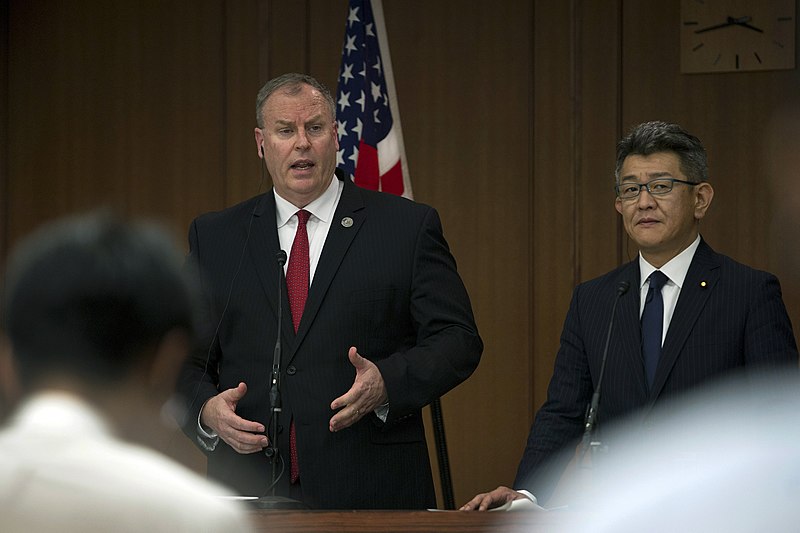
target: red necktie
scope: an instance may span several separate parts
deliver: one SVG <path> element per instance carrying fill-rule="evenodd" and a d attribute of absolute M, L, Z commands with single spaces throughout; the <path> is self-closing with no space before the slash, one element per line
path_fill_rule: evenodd
<path fill-rule="evenodd" d="M 294 330 L 297 332 L 308 295 L 309 279 L 309 245 L 306 225 L 311 213 L 305 210 L 297 211 L 298 225 L 290 256 L 286 277 L 289 302 Z M 296 483 L 299 478 L 299 468 L 297 460 L 296 437 L 294 418 L 290 424 L 290 475 L 291 483 Z"/>

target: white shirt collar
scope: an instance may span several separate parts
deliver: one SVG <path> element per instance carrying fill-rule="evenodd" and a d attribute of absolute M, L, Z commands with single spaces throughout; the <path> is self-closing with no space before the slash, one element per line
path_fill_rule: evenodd
<path fill-rule="evenodd" d="M 642 288 L 650 275 L 656 270 L 662 271 L 669 279 L 668 283 L 671 283 L 681 289 L 694 255 L 700 243 L 700 237 L 699 233 L 693 243 L 659 269 L 658 269 L 646 261 L 640 251 L 639 256 L 640 278 L 640 289 Z"/>
<path fill-rule="evenodd" d="M 327 223 L 334 212 L 335 206 L 338 200 L 338 185 L 339 181 L 334 174 L 330 183 L 326 190 L 316 199 L 303 208 L 315 217 L 320 220 Z M 273 186 L 274 197 L 275 195 L 277 222 L 279 228 L 285 225 L 297 212 L 299 208 L 279 195 Z"/>
<path fill-rule="evenodd" d="M 14 415 L 13 424 L 23 428 L 29 432 L 34 431 L 42 433 L 61 433 L 68 432 L 77 434 L 108 435 L 112 432 L 110 427 L 99 413 L 80 397 L 69 393 L 51 390 L 47 390 L 36 394 L 27 399 Z"/>

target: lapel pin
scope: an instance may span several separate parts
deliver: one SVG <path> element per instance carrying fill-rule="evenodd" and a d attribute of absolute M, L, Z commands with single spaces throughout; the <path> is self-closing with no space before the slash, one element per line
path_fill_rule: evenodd
<path fill-rule="evenodd" d="M 341 221 L 341 225 L 346 228 L 352 227 L 353 223 L 353 219 L 349 217 L 344 217 Z"/>
<path fill-rule="evenodd" d="M 701 281 L 700 284 L 701 287 L 705 288 L 707 286 L 707 282 L 705 281 Z"/>

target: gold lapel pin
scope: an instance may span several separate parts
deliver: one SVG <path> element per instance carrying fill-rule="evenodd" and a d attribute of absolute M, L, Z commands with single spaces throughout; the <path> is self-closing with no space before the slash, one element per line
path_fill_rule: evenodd
<path fill-rule="evenodd" d="M 349 217 L 344 217 L 341 221 L 341 225 L 346 228 L 352 227 L 353 223 L 353 219 Z"/>
<path fill-rule="evenodd" d="M 701 287 L 705 288 L 707 286 L 707 282 L 705 281 L 701 281 L 700 284 Z"/>

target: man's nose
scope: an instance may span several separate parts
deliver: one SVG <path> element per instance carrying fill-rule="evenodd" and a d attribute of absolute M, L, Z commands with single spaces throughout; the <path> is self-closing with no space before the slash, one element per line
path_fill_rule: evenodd
<path fill-rule="evenodd" d="M 307 134 L 304 129 L 299 129 L 297 135 L 295 144 L 297 149 L 302 149 L 300 150 L 306 149 L 310 146 L 310 142 Z"/>
<path fill-rule="evenodd" d="M 639 194 L 637 198 L 637 206 L 641 208 L 646 208 L 654 205 L 655 201 L 653 195 L 651 194 L 646 186 L 642 186 L 640 190 Z"/>

